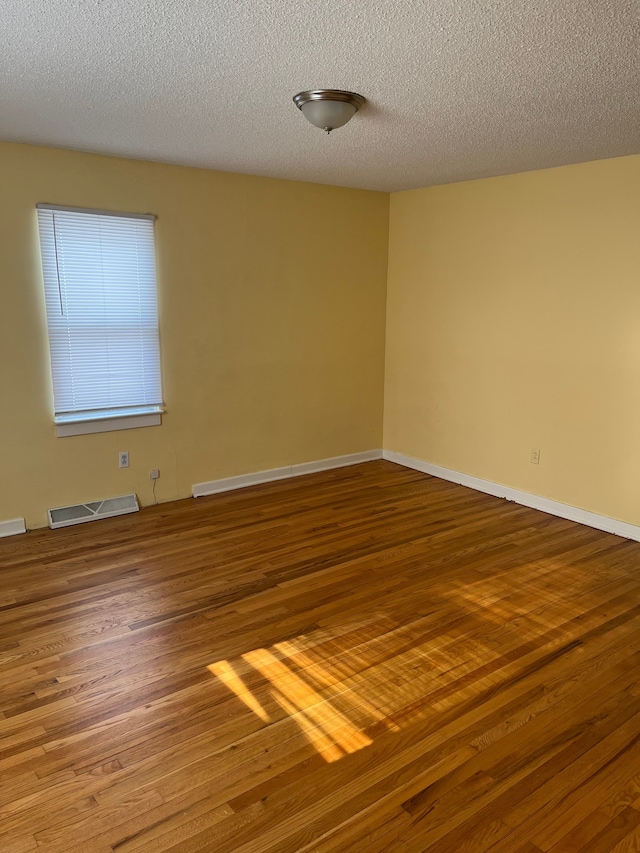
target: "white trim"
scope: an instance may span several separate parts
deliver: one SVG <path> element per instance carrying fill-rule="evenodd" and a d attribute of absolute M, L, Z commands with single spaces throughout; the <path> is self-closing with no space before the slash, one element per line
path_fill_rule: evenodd
<path fill-rule="evenodd" d="M 26 533 L 25 518 L 19 518 L 17 519 L 9 520 L 0 522 L 0 538 L 19 534 Z"/>
<path fill-rule="evenodd" d="M 259 484 L 352 465 L 374 460 L 382 459 L 382 450 L 378 449 L 288 466 L 216 480 L 195 484 L 192 488 L 193 497 L 200 497 L 243 488 Z"/>
<path fill-rule="evenodd" d="M 399 453 L 383 450 L 383 458 L 412 469 L 492 495 L 509 500 L 528 507 L 632 540 L 640 541 L 640 526 L 638 526 L 585 510 L 550 499 L 529 493 L 480 478 L 465 474 Z"/>
<path fill-rule="evenodd" d="M 56 424 L 56 437 L 64 437 L 76 435 L 81 435 L 160 425 L 161 413 L 139 415 L 93 420 Z"/>

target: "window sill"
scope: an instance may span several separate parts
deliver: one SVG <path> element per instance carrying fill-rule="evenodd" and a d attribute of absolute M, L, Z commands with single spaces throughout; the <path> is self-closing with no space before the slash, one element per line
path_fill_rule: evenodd
<path fill-rule="evenodd" d="M 70 416 L 56 419 L 56 437 L 64 437 L 76 435 L 82 435 L 160 425 L 163 409 L 156 408 L 155 410 L 115 416 L 95 417 L 71 420 Z"/>

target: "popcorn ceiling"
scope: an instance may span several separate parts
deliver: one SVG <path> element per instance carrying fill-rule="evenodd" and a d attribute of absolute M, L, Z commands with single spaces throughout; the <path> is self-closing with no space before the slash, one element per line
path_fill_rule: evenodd
<path fill-rule="evenodd" d="M 0 139 L 46 145 L 237 172 L 389 191 L 502 174 L 640 152 L 640 5 L 637 0 L 336 0 L 48 0 L 3 0 L 0 18 Z M 322 87 L 351 89 L 367 96 L 368 104 L 344 127 L 327 136 L 307 122 L 290 99 L 299 90 Z"/>

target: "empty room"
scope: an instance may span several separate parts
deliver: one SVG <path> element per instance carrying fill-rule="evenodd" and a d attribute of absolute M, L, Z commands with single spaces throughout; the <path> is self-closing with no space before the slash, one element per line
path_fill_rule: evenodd
<path fill-rule="evenodd" d="M 640 850 L 640 18 L 636 0 L 309 2 L 4 0 L 0 19 L 0 852 L 19 853 L 628 853 Z"/>

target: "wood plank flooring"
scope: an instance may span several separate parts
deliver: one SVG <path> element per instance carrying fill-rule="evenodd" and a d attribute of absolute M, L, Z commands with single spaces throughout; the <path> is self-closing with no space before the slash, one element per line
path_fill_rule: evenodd
<path fill-rule="evenodd" d="M 51 853 L 426 853 L 629 853 L 640 848 L 640 545 L 381 461 L 206 498 L 160 505 L 131 516 L 0 540 L 0 850 L 6 853 L 41 850 Z"/>

